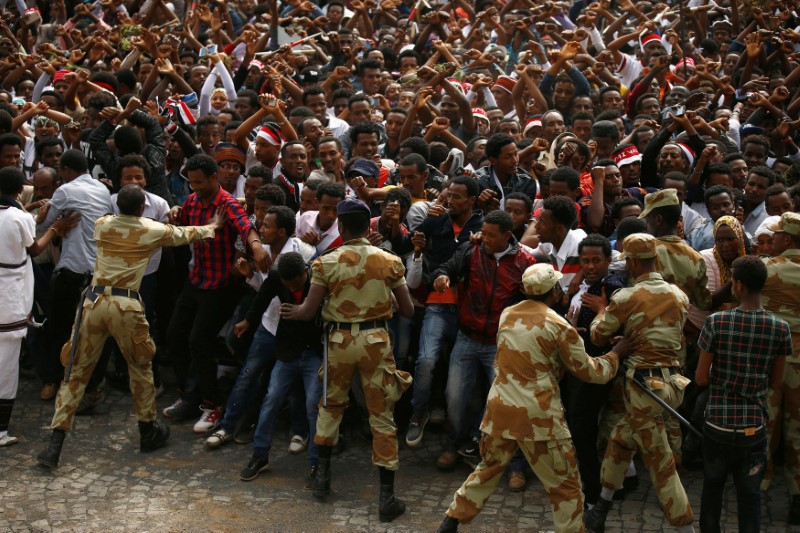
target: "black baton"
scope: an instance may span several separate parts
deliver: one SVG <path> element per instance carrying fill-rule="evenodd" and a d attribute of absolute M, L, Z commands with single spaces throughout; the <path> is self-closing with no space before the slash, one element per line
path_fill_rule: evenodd
<path fill-rule="evenodd" d="M 635 383 L 649 396 L 666 410 L 673 416 L 676 418 L 701 439 L 703 438 L 703 434 L 698 430 L 686 419 L 670 406 L 661 398 L 651 390 L 641 381 L 634 376 L 631 380 Z"/>

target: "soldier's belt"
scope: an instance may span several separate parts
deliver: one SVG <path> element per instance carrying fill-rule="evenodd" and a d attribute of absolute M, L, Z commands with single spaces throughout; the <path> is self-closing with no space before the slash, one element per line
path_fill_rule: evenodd
<path fill-rule="evenodd" d="M 368 321 L 352 323 L 344 322 L 330 322 L 329 327 L 333 330 L 351 330 L 354 325 L 358 325 L 360 331 L 371 329 L 378 329 L 380 328 L 387 329 L 388 325 L 386 320 L 371 320 L 373 321 Z"/>
<path fill-rule="evenodd" d="M 752 436 L 757 432 L 765 428 L 766 426 L 762 424 L 762 425 L 756 427 L 744 428 L 727 428 L 716 425 L 706 421 L 706 425 L 707 425 L 715 430 L 727 433 L 742 433 L 747 436 Z"/>
<path fill-rule="evenodd" d="M 139 292 L 129 289 L 98 285 L 95 285 L 90 287 L 89 291 L 97 295 L 106 294 L 113 296 L 132 298 L 132 299 L 141 300 Z"/>
<path fill-rule="evenodd" d="M 675 367 L 638 367 L 634 369 L 634 374 L 638 377 L 667 377 L 672 374 L 679 373 L 679 369 Z"/>

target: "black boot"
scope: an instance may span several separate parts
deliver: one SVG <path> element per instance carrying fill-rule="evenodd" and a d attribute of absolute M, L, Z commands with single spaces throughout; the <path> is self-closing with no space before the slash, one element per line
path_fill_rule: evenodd
<path fill-rule="evenodd" d="M 140 437 L 140 452 L 148 452 L 156 450 L 162 447 L 166 446 L 170 433 L 169 427 L 165 424 L 161 425 L 153 421 L 148 422 L 138 422 Z"/>
<path fill-rule="evenodd" d="M 789 511 L 788 522 L 791 525 L 800 525 L 800 495 L 793 495 L 792 497 L 790 509 Z"/>
<path fill-rule="evenodd" d="M 332 447 L 328 446 L 317 446 L 318 454 L 318 462 L 312 488 L 314 496 L 318 498 L 324 498 L 330 493 L 331 475 L 330 467 Z"/>
<path fill-rule="evenodd" d="M 64 430 L 54 429 L 49 441 L 47 449 L 39 453 L 37 457 L 39 464 L 47 468 L 53 469 L 58 466 L 60 455 L 65 437 L 66 434 Z"/>
<path fill-rule="evenodd" d="M 603 533 L 607 516 L 612 506 L 612 502 L 601 497 L 599 497 L 595 506 L 584 514 L 584 521 L 586 529 L 594 533 Z"/>
<path fill-rule="evenodd" d="M 457 533 L 459 524 L 458 520 L 447 515 L 444 520 L 435 533 Z"/>
<path fill-rule="evenodd" d="M 380 481 L 379 506 L 379 518 L 381 522 L 390 522 L 405 512 L 405 504 L 394 496 L 394 471 L 390 471 L 383 467 L 379 467 Z"/>

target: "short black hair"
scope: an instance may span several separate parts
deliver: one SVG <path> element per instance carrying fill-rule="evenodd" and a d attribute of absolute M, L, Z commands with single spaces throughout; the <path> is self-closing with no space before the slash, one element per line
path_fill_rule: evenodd
<path fill-rule="evenodd" d="M 37 159 L 41 158 L 43 150 L 46 148 L 53 146 L 60 146 L 64 149 L 64 142 L 60 138 L 56 137 L 52 137 L 48 136 L 40 140 L 35 143 L 35 154 Z"/>
<path fill-rule="evenodd" d="M 132 126 L 120 126 L 114 131 L 113 135 L 114 143 L 118 152 L 122 154 L 139 153 L 142 151 L 143 145 L 138 129 Z"/>
<path fill-rule="evenodd" d="M 250 167 L 247 171 L 247 176 L 252 177 L 261 178 L 265 184 L 272 182 L 272 170 L 263 165 L 258 164 Z"/>
<path fill-rule="evenodd" d="M 601 248 L 605 257 L 611 257 L 612 253 L 612 250 L 610 242 L 605 236 L 595 233 L 590 234 L 579 243 L 578 248 L 578 254 L 580 255 L 585 247 L 596 247 Z"/>
<path fill-rule="evenodd" d="M 336 144 L 337 149 L 341 151 L 342 150 L 342 146 L 340 140 L 333 136 L 324 136 L 319 139 L 318 146 L 324 143 L 332 142 Z"/>
<path fill-rule="evenodd" d="M 218 172 L 218 166 L 214 158 L 203 153 L 198 153 L 188 159 L 183 170 L 187 172 L 194 170 L 201 170 L 207 178 Z"/>
<path fill-rule="evenodd" d="M 497 225 L 502 233 L 513 231 L 513 220 L 509 214 L 501 210 L 494 210 L 486 215 L 483 220 L 483 223 L 488 224 Z"/>
<path fill-rule="evenodd" d="M 77 149 L 68 149 L 61 155 L 59 162 L 59 167 L 70 169 L 81 174 L 84 174 L 88 172 L 88 162 L 86 157 L 82 151 Z"/>
<path fill-rule="evenodd" d="M 426 160 L 430 160 L 430 149 L 427 142 L 422 137 L 409 137 L 400 143 L 399 148 L 402 149 L 408 148 L 414 153 L 421 155 Z"/>
<path fill-rule="evenodd" d="M 730 176 L 731 172 L 731 168 L 727 163 L 721 162 L 713 163 L 708 165 L 706 170 L 708 174 L 726 174 Z"/>
<path fill-rule="evenodd" d="M 0 193 L 4 196 L 14 197 L 20 193 L 23 189 L 25 181 L 25 177 L 22 171 L 18 167 L 8 167 L 0 168 Z"/>
<path fill-rule="evenodd" d="M 301 276 L 306 272 L 307 266 L 305 261 L 301 254 L 297 252 L 286 252 L 288 253 L 282 254 L 278 262 L 277 268 L 280 279 L 286 281 L 293 280 Z"/>
<path fill-rule="evenodd" d="M 406 189 L 402 187 L 394 187 L 388 191 L 384 199 L 383 204 L 384 206 L 396 201 L 400 204 L 401 211 L 408 210 L 412 204 L 412 198 L 410 192 Z"/>
<path fill-rule="evenodd" d="M 258 188 L 255 194 L 255 199 L 257 200 L 270 202 L 274 206 L 284 206 L 286 203 L 286 197 L 284 192 L 277 184 L 267 183 Z"/>
<path fill-rule="evenodd" d="M 771 186 L 777 181 L 777 177 L 776 173 L 766 166 L 760 165 L 748 170 L 748 181 L 750 174 L 754 174 L 768 179 L 768 185 Z"/>
<path fill-rule="evenodd" d="M 729 187 L 722 185 L 715 185 L 705 190 L 704 196 L 704 204 L 708 207 L 712 197 L 716 196 L 727 193 L 732 203 L 734 203 L 735 199 L 733 191 Z"/>
<path fill-rule="evenodd" d="M 381 70 L 381 65 L 379 61 L 374 59 L 366 59 L 368 60 L 361 61 L 358 67 L 358 73 L 359 77 L 364 77 L 366 69 L 374 69 Z"/>
<path fill-rule="evenodd" d="M 592 125 L 592 138 L 610 138 L 617 141 L 619 140 L 619 129 L 616 123 L 609 120 L 599 120 Z"/>
<path fill-rule="evenodd" d="M 217 125 L 218 127 L 219 122 L 216 116 L 210 114 L 199 118 L 195 124 L 195 128 L 198 134 L 199 134 L 202 127 Z"/>
<path fill-rule="evenodd" d="M 321 95 L 327 98 L 324 89 L 318 85 L 307 86 L 303 91 L 302 98 L 302 104 L 307 107 L 307 101 L 308 97 L 312 96 Z"/>
<path fill-rule="evenodd" d="M 138 211 L 145 203 L 145 195 L 143 190 L 136 184 L 125 185 L 119 192 L 116 201 L 121 215 L 138 215 Z"/>
<path fill-rule="evenodd" d="M 570 191 L 576 191 L 580 186 L 580 173 L 571 167 L 565 166 L 556 168 L 549 176 L 549 182 L 564 182 Z"/>
<path fill-rule="evenodd" d="M 768 274 L 766 266 L 760 257 L 749 255 L 736 258 L 732 264 L 732 279 L 742 282 L 746 289 L 751 293 L 759 293 L 763 290 Z"/>
<path fill-rule="evenodd" d="M 335 182 L 325 182 L 320 184 L 316 190 L 316 197 L 318 201 L 321 201 L 323 196 L 325 195 L 342 200 L 344 200 L 346 196 L 346 189 L 343 184 Z"/>
<path fill-rule="evenodd" d="M 379 141 L 381 137 L 381 131 L 379 126 L 373 122 L 367 121 L 363 121 L 356 124 L 350 129 L 350 138 L 353 145 L 357 143 L 359 135 L 366 134 L 375 135 Z"/>
<path fill-rule="evenodd" d="M 398 166 L 408 166 L 415 165 L 418 172 L 425 172 L 427 169 L 427 164 L 425 159 L 420 154 L 416 153 L 411 153 L 400 160 Z"/>
<path fill-rule="evenodd" d="M 621 242 L 628 236 L 635 233 L 646 233 L 647 229 L 645 220 L 636 217 L 625 217 L 620 223 L 617 228 L 617 242 Z"/>
<path fill-rule="evenodd" d="M 0 150 L 7 145 L 15 145 L 22 149 L 24 148 L 24 144 L 22 138 L 16 134 L 12 133 L 6 133 L 1 135 L 0 136 Z"/>
<path fill-rule="evenodd" d="M 449 185 L 462 185 L 466 187 L 468 197 L 475 197 L 479 196 L 480 192 L 480 188 L 477 182 L 473 177 L 465 176 L 458 176 L 449 181 Z"/>
<path fill-rule="evenodd" d="M 505 196 L 505 201 L 507 202 L 510 200 L 519 200 L 523 202 L 525 206 L 526 211 L 530 213 L 533 211 L 533 204 L 530 198 L 527 194 L 520 192 L 513 192 Z"/>
<path fill-rule="evenodd" d="M 292 140 L 284 143 L 280 150 L 280 154 L 281 158 L 285 157 L 289 147 L 293 146 L 298 145 L 304 148 L 305 151 L 305 145 L 301 142 L 298 140 Z"/>
<path fill-rule="evenodd" d="M 770 197 L 779 195 L 784 193 L 788 193 L 788 190 L 783 183 L 777 183 L 772 185 L 767 189 L 765 199 L 765 203 Z"/>
<path fill-rule="evenodd" d="M 281 205 L 270 207 L 267 211 L 265 215 L 275 215 L 276 225 L 279 229 L 285 229 L 287 237 L 291 236 L 295 233 L 296 227 L 296 217 L 294 212 L 291 208 Z"/>
<path fill-rule="evenodd" d="M 542 209 L 550 211 L 553 218 L 558 224 L 563 225 L 568 231 L 572 228 L 577 219 L 577 211 L 575 203 L 572 199 L 562 196 L 551 196 L 543 201 Z"/>
<path fill-rule="evenodd" d="M 611 215 L 612 213 L 612 220 L 618 220 L 622 210 L 625 206 L 635 205 L 642 207 L 641 203 L 637 198 L 630 196 L 625 197 L 621 197 L 616 200 L 612 206 Z"/>
<path fill-rule="evenodd" d="M 150 165 L 145 157 L 137 153 L 135 154 L 130 154 L 123 157 L 118 161 L 117 167 L 118 179 L 121 179 L 123 169 L 130 167 L 138 167 L 143 169 L 146 180 L 149 182 L 151 171 Z"/>
<path fill-rule="evenodd" d="M 503 147 L 509 144 L 514 144 L 515 142 L 513 138 L 509 135 L 504 133 L 495 133 L 489 138 L 485 147 L 485 154 L 489 157 L 498 158 Z"/>

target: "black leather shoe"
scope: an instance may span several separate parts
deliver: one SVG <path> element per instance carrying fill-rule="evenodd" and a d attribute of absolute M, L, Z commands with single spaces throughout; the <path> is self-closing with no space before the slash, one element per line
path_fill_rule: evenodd
<path fill-rule="evenodd" d="M 447 516 L 446 516 L 444 520 L 435 533 L 457 533 L 459 523 L 457 519 Z"/>
<path fill-rule="evenodd" d="M 161 425 L 156 422 L 139 422 L 140 442 L 140 452 L 150 452 L 166 446 L 170 433 L 169 427 L 165 424 Z"/>
<path fill-rule="evenodd" d="M 330 492 L 331 477 L 330 466 L 330 458 L 325 458 L 319 457 L 313 485 L 313 495 L 318 498 L 325 498 Z"/>
<path fill-rule="evenodd" d="M 790 508 L 788 519 L 788 523 L 791 525 L 800 525 L 800 495 L 793 495 Z"/>
<path fill-rule="evenodd" d="M 612 502 L 599 497 L 595 506 L 584 514 L 584 521 L 586 529 L 594 533 L 603 533 L 607 516 L 612 506 Z"/>
<path fill-rule="evenodd" d="M 390 522 L 405 512 L 405 504 L 394 496 L 393 485 L 380 485 L 379 506 L 379 518 L 381 522 Z"/>
<path fill-rule="evenodd" d="M 47 449 L 41 452 L 37 456 L 37 460 L 40 465 L 50 469 L 54 469 L 58 466 L 61 452 L 66 433 L 64 432 L 66 431 L 55 429 L 50 438 Z"/>

